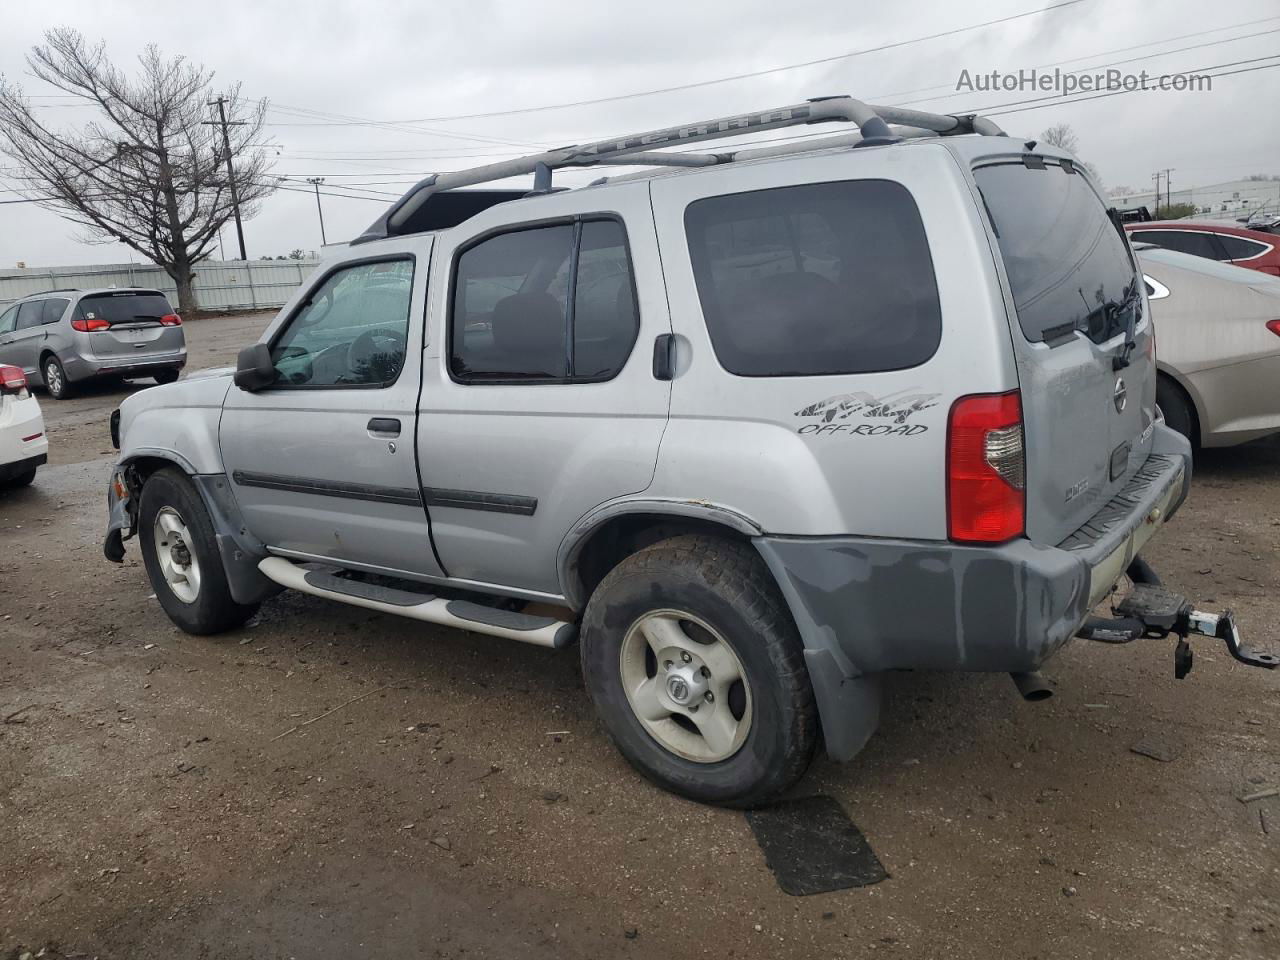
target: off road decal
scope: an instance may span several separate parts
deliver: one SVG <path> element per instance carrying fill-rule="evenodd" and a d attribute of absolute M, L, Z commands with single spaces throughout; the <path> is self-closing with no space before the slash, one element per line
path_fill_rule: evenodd
<path fill-rule="evenodd" d="M 912 416 L 937 405 L 941 393 L 916 393 L 917 387 L 877 397 L 862 391 L 856 391 L 831 397 L 797 410 L 794 416 L 812 420 L 798 428 L 797 432 L 802 435 L 895 436 L 915 436 L 928 432 L 928 424 L 909 422 Z"/>

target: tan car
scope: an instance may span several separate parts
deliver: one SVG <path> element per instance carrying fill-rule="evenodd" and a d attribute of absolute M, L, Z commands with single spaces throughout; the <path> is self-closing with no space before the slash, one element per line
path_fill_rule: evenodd
<path fill-rule="evenodd" d="M 1280 279 L 1254 271 L 1136 242 L 1135 248 L 1143 271 L 1156 330 L 1158 373 L 1157 402 L 1169 425 L 1190 438 L 1194 444 L 1209 447 L 1230 446 L 1280 432 Z"/>

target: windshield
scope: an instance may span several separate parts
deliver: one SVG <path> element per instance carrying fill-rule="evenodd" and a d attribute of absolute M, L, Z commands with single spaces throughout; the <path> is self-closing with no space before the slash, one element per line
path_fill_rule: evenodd
<path fill-rule="evenodd" d="M 1080 330 L 1095 342 L 1102 342 L 1120 333 L 1141 307 L 1135 266 L 1119 227 L 1111 218 L 1102 201 L 1082 174 L 1069 172 L 1051 160 L 1039 169 L 1017 161 L 976 168 L 974 175 L 994 227 L 1012 291 L 1020 327 L 1029 341 L 1055 341 Z"/>

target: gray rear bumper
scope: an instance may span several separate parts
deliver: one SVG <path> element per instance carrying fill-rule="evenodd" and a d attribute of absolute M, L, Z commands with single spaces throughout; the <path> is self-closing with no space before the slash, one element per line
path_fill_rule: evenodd
<path fill-rule="evenodd" d="M 992 547 L 862 538 L 760 537 L 753 541 L 782 589 L 801 635 L 830 753 L 836 759 L 846 759 L 858 751 L 875 728 L 874 674 L 896 669 L 1026 672 L 1035 670 L 1074 635 L 1088 615 L 1092 600 L 1117 580 L 1139 548 L 1180 505 L 1190 484 L 1190 452 L 1185 440 L 1160 425 L 1154 455 L 1124 490 L 1073 536 L 1059 546 L 1040 546 L 1022 538 Z"/>

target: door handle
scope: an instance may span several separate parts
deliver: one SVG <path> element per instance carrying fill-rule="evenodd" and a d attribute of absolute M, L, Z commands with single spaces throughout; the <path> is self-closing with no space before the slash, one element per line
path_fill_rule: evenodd
<path fill-rule="evenodd" d="M 369 434 L 381 437 L 398 437 L 401 432 L 401 420 L 394 418 L 382 418 L 376 417 L 369 420 L 367 427 Z"/>
<path fill-rule="evenodd" d="M 675 336 L 669 332 L 657 336 L 654 341 L 653 354 L 652 373 L 654 378 L 661 381 L 669 381 L 673 379 L 675 366 Z"/>

